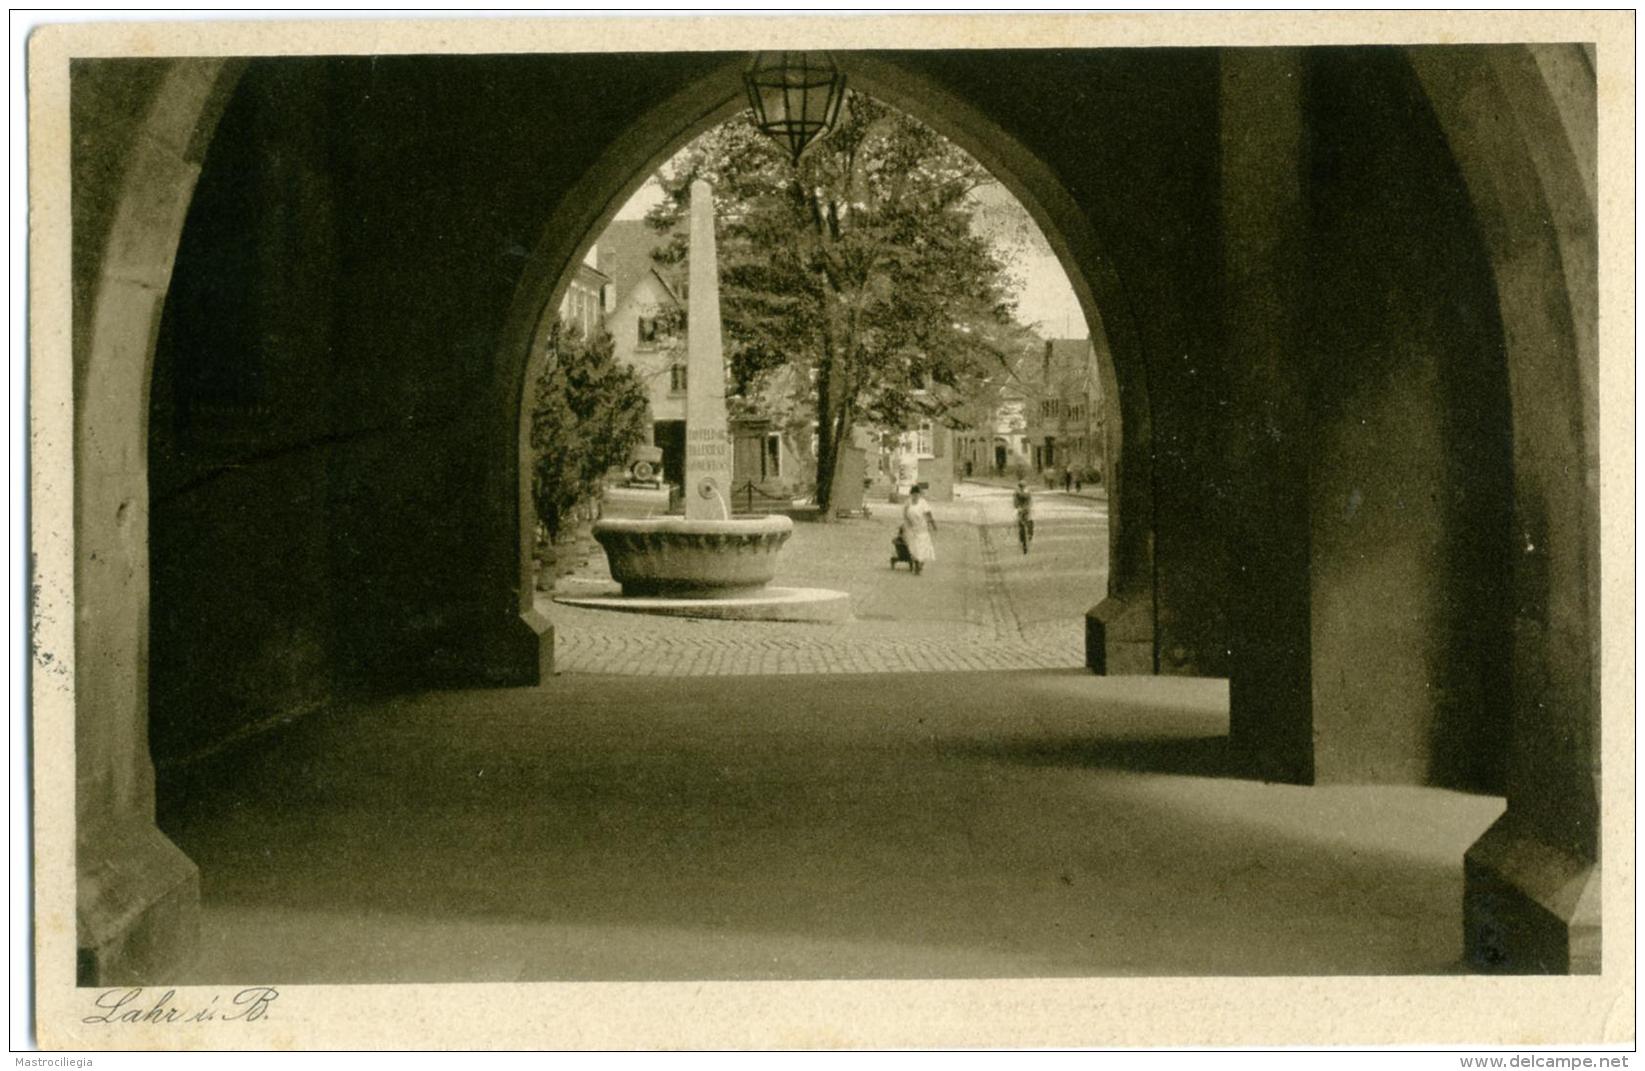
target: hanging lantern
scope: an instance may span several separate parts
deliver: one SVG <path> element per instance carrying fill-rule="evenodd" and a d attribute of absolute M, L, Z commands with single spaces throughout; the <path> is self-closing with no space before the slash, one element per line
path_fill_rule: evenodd
<path fill-rule="evenodd" d="M 812 144 L 832 130 L 838 118 L 845 93 L 845 77 L 826 51 L 778 51 L 757 53 L 744 75 L 744 83 L 758 129 L 784 146 L 795 163 Z"/>

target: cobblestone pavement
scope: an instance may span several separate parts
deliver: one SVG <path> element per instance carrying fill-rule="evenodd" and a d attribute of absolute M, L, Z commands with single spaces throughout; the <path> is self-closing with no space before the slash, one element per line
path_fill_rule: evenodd
<path fill-rule="evenodd" d="M 1083 666 L 1083 612 L 1102 598 L 1108 541 L 1105 503 L 1049 492 L 1036 493 L 1037 534 L 1029 556 L 1018 549 L 1009 490 L 964 483 L 951 503 L 934 503 L 937 559 L 917 578 L 904 566 L 890 568 L 891 546 L 901 506 L 875 503 L 872 517 L 828 524 L 800 523 L 784 551 L 775 585 L 831 588 L 851 594 L 852 619 L 837 624 L 698 620 L 569 607 L 539 595 L 539 606 L 556 626 L 555 666 L 560 673 L 669 676 L 814 674 L 1063 668 Z M 584 566 L 561 582 L 562 593 L 610 577 L 597 547 Z"/>

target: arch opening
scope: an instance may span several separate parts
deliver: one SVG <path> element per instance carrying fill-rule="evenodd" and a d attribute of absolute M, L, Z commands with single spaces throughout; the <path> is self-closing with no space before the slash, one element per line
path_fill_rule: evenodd
<path fill-rule="evenodd" d="M 1013 393 L 1009 418 L 991 407 L 987 419 L 1016 421 L 1014 441 L 996 437 L 996 428 L 968 425 L 979 418 L 950 394 L 947 417 L 933 400 L 929 417 L 879 429 L 866 415 L 860 427 L 865 481 L 874 485 L 861 503 L 872 516 L 896 517 L 909 482 L 922 481 L 945 503 L 969 476 L 977 479 L 970 493 L 962 488 L 958 502 L 977 516 L 986 542 L 1016 550 L 1007 501 L 1012 478 L 1024 478 L 1044 502 L 1072 503 L 1072 513 L 1050 522 L 1052 529 L 1068 518 L 1087 540 L 1096 538 L 1119 550 L 1117 568 L 1112 555 L 1092 549 L 1093 565 L 1080 565 L 1078 578 L 1065 565 L 1046 564 L 1064 579 L 1054 592 L 1020 591 L 1014 598 L 1031 609 L 1005 626 L 1027 638 L 1028 647 L 1010 656 L 1048 665 L 1047 659 L 1068 659 L 1067 665 L 1092 664 L 1082 622 L 1086 610 L 1117 588 L 1130 594 L 1146 588 L 1148 573 L 1144 541 L 1121 529 L 1126 511 L 1116 490 L 1128 479 L 1135 513 L 1146 510 L 1146 439 L 1121 433 L 1127 419 L 1140 429 L 1147 428 L 1144 375 L 1116 376 L 1108 326 L 1097 311 L 1097 291 L 1118 295 L 1117 275 L 1098 253 L 1094 236 L 1054 176 L 1016 141 L 928 81 L 852 54 L 843 59 L 853 89 L 873 106 L 937 134 L 975 167 L 994 191 L 988 201 L 967 203 L 975 227 L 988 211 L 1003 215 L 1009 225 L 1032 234 L 1021 243 L 1041 247 L 1032 268 L 1059 274 L 1085 326 L 1079 337 L 1052 343 L 1012 320 L 1010 329 L 1031 340 L 997 378 Z M 664 275 L 672 270 L 651 259 L 648 251 L 666 246 L 669 236 L 642 225 L 641 191 L 654 184 L 663 166 L 710 133 L 744 121 L 739 63 L 732 63 L 683 91 L 681 98 L 659 106 L 659 114 L 698 116 L 681 130 L 646 116 L 618 138 L 602 170 L 606 184 L 560 206 L 544 229 L 544 236 L 517 293 L 507 343 L 518 361 L 520 339 L 529 338 L 520 396 L 519 518 L 521 531 L 518 591 L 523 616 L 534 621 L 557 616 L 542 594 L 555 580 L 544 573 L 543 537 L 531 501 L 532 384 L 541 373 L 547 325 L 556 313 L 566 313 L 573 289 L 609 285 L 615 294 L 608 308 L 619 363 L 642 370 L 650 386 L 651 442 L 666 446 L 663 464 L 676 484 L 680 474 L 670 469 L 684 423 L 684 403 L 678 375 L 681 353 L 671 358 L 636 337 L 627 292 L 630 286 L 660 290 L 678 315 L 684 312 L 680 278 L 671 287 Z M 784 430 L 770 433 L 771 421 L 747 395 L 734 396 L 736 433 L 733 508 L 744 512 L 774 509 L 808 515 L 818 476 L 814 403 L 806 403 L 778 422 Z M 834 561 L 817 569 L 795 568 L 790 580 L 803 586 L 845 587 L 869 583 L 862 575 L 841 576 L 853 566 Z M 608 579 L 600 550 L 586 542 L 562 550 L 562 556 L 581 559 L 585 576 L 572 576 L 566 583 L 575 595 L 592 590 L 583 583 Z M 882 558 L 886 537 L 860 549 L 854 567 L 859 575 Z M 1032 605 L 1049 598 L 1058 600 L 1055 614 L 1067 635 L 1043 640 L 1052 612 Z M 1072 259 L 1080 249 L 1104 276 L 1099 287 L 1084 282 L 1083 267 Z M 802 527 L 795 541 L 798 557 L 816 556 L 812 529 Z M 982 583 L 983 565 L 957 559 L 947 568 L 974 573 L 965 583 Z M 822 667 L 816 643 L 796 638 L 795 645 L 808 652 L 800 664 Z M 558 616 L 588 626 L 588 617 L 612 619 L 612 615 L 559 609 Z M 561 668 L 585 669 L 580 638 Z M 604 205 L 583 233 L 565 229 L 583 225 L 585 203 Z M 1045 227 L 1078 227 L 1072 238 L 1047 234 Z M 590 268 L 622 273 L 621 281 L 590 275 Z M 858 513 L 857 497 L 849 496 L 850 507 L 835 504 L 839 512 Z M 876 623 L 892 617 L 879 607 L 869 612 Z M 1154 665 L 1150 650 L 1133 669 Z M 998 252 L 998 233 L 982 236 Z M 987 479 L 1001 482 L 996 490 L 982 490 Z M 647 269 L 642 280 L 634 265 L 643 261 Z M 1129 340 L 1135 335 L 1122 325 L 1118 334 Z M 683 352 L 683 337 L 675 336 L 674 349 Z M 1062 551 L 1075 552 L 1064 533 Z M 624 633 L 625 615 L 612 628 Z M 1022 631 L 1027 619 L 1037 636 Z M 1136 460 L 1121 455 L 1128 445 Z M 1044 405 L 1061 408 L 1046 416 Z"/>

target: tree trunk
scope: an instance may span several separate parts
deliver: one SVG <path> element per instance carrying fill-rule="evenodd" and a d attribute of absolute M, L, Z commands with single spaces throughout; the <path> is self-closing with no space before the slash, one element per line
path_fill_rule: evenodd
<path fill-rule="evenodd" d="M 821 519 L 828 520 L 831 511 L 833 480 L 837 459 L 837 445 L 834 434 L 834 410 L 831 386 L 834 378 L 833 363 L 829 358 L 819 370 L 817 402 L 817 424 L 818 446 L 816 460 L 816 501 L 821 513 Z"/>
<path fill-rule="evenodd" d="M 834 455 L 830 476 L 830 516 L 833 516 L 833 492 L 845 451 L 849 447 L 852 428 L 855 422 L 855 409 L 851 399 L 847 398 L 840 401 L 836 406 L 836 410 L 833 439 Z"/>
<path fill-rule="evenodd" d="M 821 321 L 823 359 L 818 368 L 817 401 L 817 423 L 818 445 L 816 479 L 816 497 L 820 521 L 833 521 L 833 491 L 841 454 L 841 444 L 848 440 L 853 415 L 851 377 L 844 361 L 851 352 L 852 334 L 848 327 L 840 339 L 834 317 L 841 297 L 836 280 L 828 271 L 828 246 L 839 238 L 838 212 L 832 201 L 825 213 L 815 191 L 803 192 L 797 177 L 793 186 L 797 201 L 808 204 L 816 243 L 816 264 L 819 295 L 823 305 Z"/>

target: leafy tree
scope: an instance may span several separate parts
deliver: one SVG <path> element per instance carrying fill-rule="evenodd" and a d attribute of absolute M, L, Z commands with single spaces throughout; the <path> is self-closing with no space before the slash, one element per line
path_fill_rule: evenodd
<path fill-rule="evenodd" d="M 644 440 L 648 419 L 648 399 L 644 386 L 634 371 L 614 359 L 612 338 L 603 330 L 586 340 L 578 328 L 554 321 L 547 342 L 547 360 L 536 382 L 530 439 L 533 452 L 533 497 L 537 513 L 552 540 L 578 505 L 599 497 L 605 472 L 626 462 L 630 448 Z"/>
<path fill-rule="evenodd" d="M 731 392 L 774 416 L 816 421 L 817 500 L 827 518 L 839 452 L 859 422 L 896 430 L 960 404 L 970 386 L 1000 369 L 1013 338 L 1013 305 L 1006 268 L 972 226 L 972 192 L 992 180 L 976 162 L 928 127 L 866 96 L 849 94 L 838 128 L 793 166 L 785 152 L 744 120 L 721 125 L 690 144 L 658 177 L 666 196 L 647 218 L 666 238 L 657 259 L 678 264 L 688 255 L 689 186 L 700 177 L 715 187 L 723 324 L 730 351 Z"/>

